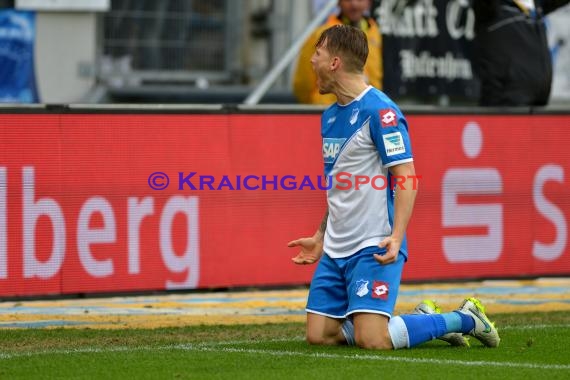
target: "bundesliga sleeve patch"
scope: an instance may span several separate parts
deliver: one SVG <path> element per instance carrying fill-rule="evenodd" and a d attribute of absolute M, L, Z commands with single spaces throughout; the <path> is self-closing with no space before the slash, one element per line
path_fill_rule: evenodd
<path fill-rule="evenodd" d="M 391 109 L 385 109 L 379 111 L 381 126 L 384 128 L 398 126 L 398 122 L 397 115 L 395 111 Z"/>
<path fill-rule="evenodd" d="M 387 157 L 407 152 L 406 150 L 403 138 L 400 132 L 394 132 L 396 133 L 391 133 L 383 135 L 383 139 Z"/>

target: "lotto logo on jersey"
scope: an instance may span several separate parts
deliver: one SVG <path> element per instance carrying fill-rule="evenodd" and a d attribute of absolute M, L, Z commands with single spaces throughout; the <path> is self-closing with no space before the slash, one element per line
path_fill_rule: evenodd
<path fill-rule="evenodd" d="M 381 126 L 384 128 L 395 126 L 399 125 L 398 124 L 397 116 L 396 112 L 391 109 L 385 109 L 379 111 L 380 118 L 381 122 Z"/>
<path fill-rule="evenodd" d="M 383 135 L 384 144 L 386 153 L 387 156 L 391 156 L 407 152 L 406 150 L 403 138 L 400 132 L 392 133 Z"/>
<path fill-rule="evenodd" d="M 340 152 L 342 146 L 346 140 L 342 138 L 323 138 L 323 155 L 325 163 L 333 163 L 337 157 Z"/>
<path fill-rule="evenodd" d="M 387 300 L 388 298 L 389 291 L 389 287 L 388 283 L 381 281 L 375 281 L 373 282 L 372 291 L 372 298 Z"/>

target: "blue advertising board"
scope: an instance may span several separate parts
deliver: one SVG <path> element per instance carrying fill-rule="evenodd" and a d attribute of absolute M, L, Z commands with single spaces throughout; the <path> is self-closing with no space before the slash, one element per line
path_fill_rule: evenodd
<path fill-rule="evenodd" d="M 34 103 L 39 102 L 34 69 L 35 12 L 26 11 L 18 11 L 10 9 L 0 11 L 0 102 L 5 103 Z"/>

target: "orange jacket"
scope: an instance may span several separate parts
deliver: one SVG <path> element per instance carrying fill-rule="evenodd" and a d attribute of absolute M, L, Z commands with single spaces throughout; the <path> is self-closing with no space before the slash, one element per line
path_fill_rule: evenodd
<path fill-rule="evenodd" d="M 328 28 L 342 23 L 338 16 L 332 14 L 324 25 L 317 28 L 307 40 L 301 49 L 293 79 L 293 92 L 297 99 L 300 103 L 317 104 L 323 104 L 328 105 L 334 103 L 336 100 L 335 96 L 331 94 L 321 95 L 316 85 L 316 77 L 311 65 L 310 59 L 315 50 L 315 45 L 321 33 Z M 378 26 L 374 20 L 369 17 L 367 30 L 364 30 L 368 38 L 369 50 L 369 54 L 364 69 L 364 73 L 367 78 L 369 83 L 378 89 L 382 89 L 382 78 L 383 74 L 382 61 L 382 41 L 380 32 Z"/>

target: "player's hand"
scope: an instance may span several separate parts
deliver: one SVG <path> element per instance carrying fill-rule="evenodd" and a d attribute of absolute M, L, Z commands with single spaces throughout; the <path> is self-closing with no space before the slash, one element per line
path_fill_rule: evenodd
<path fill-rule="evenodd" d="M 322 241 L 314 237 L 310 237 L 308 238 L 302 238 L 292 241 L 288 243 L 288 247 L 300 247 L 301 251 L 294 257 L 292 259 L 293 263 L 300 265 L 313 264 L 319 260 L 323 253 L 323 245 Z"/>
<path fill-rule="evenodd" d="M 382 255 L 378 254 L 374 254 L 374 258 L 379 264 L 384 265 L 393 263 L 397 260 L 399 252 L 401 245 L 401 241 L 391 236 L 390 236 L 381 241 L 378 246 L 381 248 L 386 248 L 386 253 Z"/>

